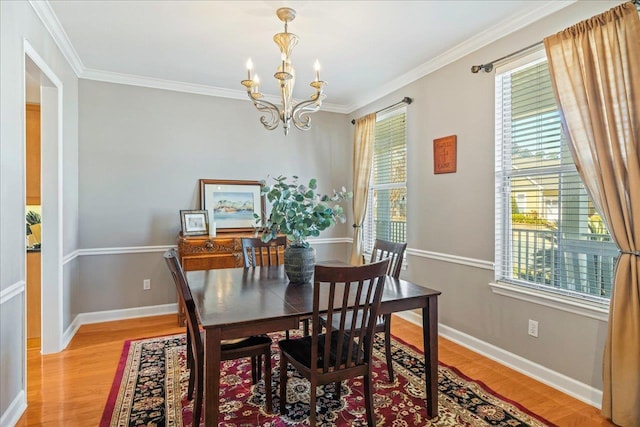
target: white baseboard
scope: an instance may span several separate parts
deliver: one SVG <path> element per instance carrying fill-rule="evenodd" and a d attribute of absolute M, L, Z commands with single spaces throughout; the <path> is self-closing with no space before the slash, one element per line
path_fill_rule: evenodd
<path fill-rule="evenodd" d="M 393 315 L 399 317 L 412 323 L 420 327 L 422 327 L 422 316 L 416 312 L 414 311 L 405 311 L 403 312 L 393 313 Z"/>
<path fill-rule="evenodd" d="M 162 305 L 148 306 L 125 309 L 112 310 L 84 313 L 79 313 L 66 330 L 63 337 L 63 348 L 66 348 L 77 331 L 82 325 L 96 323 L 152 316 L 177 313 L 177 303 L 171 303 Z"/>
<path fill-rule="evenodd" d="M 599 409 L 601 409 L 602 391 L 557 372 L 493 345 L 440 323 L 438 327 L 440 335 L 445 338 L 512 369 Z M 404 319 L 422 328 L 422 315 L 412 311 L 395 314 Z"/>
<path fill-rule="evenodd" d="M 25 390 L 21 390 L 18 394 L 14 399 L 5 412 L 0 417 L 0 427 L 12 427 L 16 425 L 18 421 L 25 411 L 27 407 Z"/>
<path fill-rule="evenodd" d="M 80 320 L 80 315 L 77 315 L 67 329 L 64 331 L 62 339 L 62 350 L 66 349 L 70 342 L 77 332 L 81 325 Z"/>
<path fill-rule="evenodd" d="M 602 391 L 512 353 L 445 325 L 439 324 L 439 334 L 445 338 L 499 363 L 552 387 L 588 404 L 600 409 L 602 397 Z M 64 347 L 68 344 L 81 325 L 86 324 L 166 314 L 177 313 L 177 303 L 162 305 L 87 313 L 82 313 L 77 316 L 66 331 L 64 337 Z M 422 316 L 412 310 L 394 314 L 422 328 Z"/>

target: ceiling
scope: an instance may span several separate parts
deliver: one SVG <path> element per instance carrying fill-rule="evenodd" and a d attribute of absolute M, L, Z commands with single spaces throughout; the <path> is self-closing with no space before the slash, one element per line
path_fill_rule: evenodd
<path fill-rule="evenodd" d="M 328 82 L 324 110 L 348 113 L 438 68 L 576 1 L 504 0 L 480 1 L 311 1 L 121 1 L 79 0 L 32 2 L 79 77 L 235 98 L 248 99 L 240 81 L 246 77 L 246 61 L 250 56 L 261 79 L 261 93 L 276 95 L 278 91 L 273 75 L 280 59 L 279 50 L 272 40 L 273 34 L 283 31 L 283 25 L 275 15 L 276 8 L 285 6 L 295 8 L 298 16 L 289 26 L 289 31 L 298 35 L 299 43 L 292 53 L 292 63 L 296 70 L 295 98 L 306 98 L 313 93 L 308 85 L 314 78 L 313 63 L 317 58 L 321 64 L 320 78 Z"/>

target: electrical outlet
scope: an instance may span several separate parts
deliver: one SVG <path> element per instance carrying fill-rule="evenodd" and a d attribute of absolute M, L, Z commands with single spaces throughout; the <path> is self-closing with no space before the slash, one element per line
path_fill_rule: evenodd
<path fill-rule="evenodd" d="M 530 319 L 529 318 L 528 329 L 528 334 L 532 336 L 537 338 L 538 336 L 538 321 L 537 321 Z"/>
<path fill-rule="evenodd" d="M 151 288 L 151 286 L 150 279 L 144 279 L 143 282 L 143 290 L 150 290 Z"/>

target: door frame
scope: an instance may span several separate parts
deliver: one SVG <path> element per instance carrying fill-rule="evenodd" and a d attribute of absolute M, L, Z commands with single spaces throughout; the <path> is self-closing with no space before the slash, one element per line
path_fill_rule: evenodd
<path fill-rule="evenodd" d="M 40 87 L 41 93 L 41 183 L 42 233 L 44 243 L 42 247 L 41 304 L 41 350 L 42 354 L 55 353 L 63 350 L 63 205 L 63 178 L 62 174 L 63 156 L 63 84 L 47 63 L 28 40 L 24 39 L 23 71 L 26 79 L 26 66 L 27 56 L 47 79 L 41 79 Z M 24 336 L 24 345 L 26 349 L 26 299 L 25 297 Z M 23 152 L 26 152 L 26 135 L 23 135 Z M 23 200 L 26 200 L 26 187 L 23 186 Z M 26 104 L 26 87 L 22 104 Z M 25 275 L 26 273 L 26 256 L 25 258 Z M 25 122 L 21 128 L 25 130 Z"/>

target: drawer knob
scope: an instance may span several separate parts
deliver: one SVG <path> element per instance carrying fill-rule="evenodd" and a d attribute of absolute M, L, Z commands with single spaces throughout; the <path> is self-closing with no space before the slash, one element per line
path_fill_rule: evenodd
<path fill-rule="evenodd" d="M 213 243 L 209 241 L 208 240 L 205 244 L 205 246 L 208 250 L 209 249 L 213 248 Z"/>

